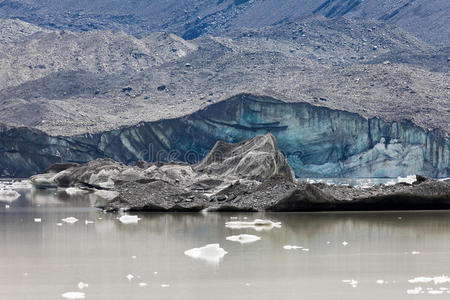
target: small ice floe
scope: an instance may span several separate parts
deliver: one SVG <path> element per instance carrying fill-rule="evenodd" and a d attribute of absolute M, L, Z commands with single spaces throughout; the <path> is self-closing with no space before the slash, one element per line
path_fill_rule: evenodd
<path fill-rule="evenodd" d="M 238 235 L 226 237 L 226 240 L 237 242 L 243 244 L 255 242 L 261 239 L 260 237 L 254 235 L 246 234 L 241 234 L 239 235 Z"/>
<path fill-rule="evenodd" d="M 145 287 L 149 285 L 148 284 L 144 282 L 143 282 L 139 283 L 140 288 L 141 287 Z"/>
<path fill-rule="evenodd" d="M 309 249 L 308 248 L 305 248 L 301 249 L 301 251 L 309 252 Z"/>
<path fill-rule="evenodd" d="M 411 254 L 414 255 L 418 255 L 422 252 L 418 251 L 412 251 Z"/>
<path fill-rule="evenodd" d="M 85 221 L 85 225 L 92 224 L 94 223 L 94 221 L 86 220 Z"/>
<path fill-rule="evenodd" d="M 25 180 L 21 181 L 15 181 L 11 183 L 10 188 L 13 189 L 22 190 L 29 189 L 33 188 L 30 182 L 31 181 Z"/>
<path fill-rule="evenodd" d="M 139 220 L 142 220 L 136 215 L 124 215 L 119 218 L 119 220 L 124 224 L 134 224 L 138 223 Z"/>
<path fill-rule="evenodd" d="M 345 280 L 342 280 L 342 282 L 350 285 L 354 288 L 356 288 L 358 284 L 358 281 L 357 281 L 353 279 L 349 279 Z"/>
<path fill-rule="evenodd" d="M 3 201 L 11 202 L 17 200 L 19 197 L 20 199 L 20 194 L 16 191 L 8 189 L 0 189 L 0 200 Z"/>
<path fill-rule="evenodd" d="M 63 223 L 56 223 L 57 226 L 63 226 Z"/>
<path fill-rule="evenodd" d="M 62 297 L 66 299 L 85 299 L 85 293 L 81 292 L 67 292 L 62 294 Z"/>
<path fill-rule="evenodd" d="M 343 246 L 347 246 L 349 243 L 345 241 L 343 241 L 342 244 Z"/>
<path fill-rule="evenodd" d="M 450 283 L 450 279 L 448 276 L 442 275 L 441 276 L 429 277 L 418 277 L 408 280 L 409 283 L 427 283 L 434 282 L 435 285 L 447 283 Z"/>
<path fill-rule="evenodd" d="M 376 283 L 381 285 L 386 283 L 385 282 L 385 281 L 380 279 L 376 281 Z"/>
<path fill-rule="evenodd" d="M 42 219 L 40 218 L 34 218 L 34 222 L 39 223 L 41 223 Z"/>
<path fill-rule="evenodd" d="M 398 183 L 404 183 L 411 184 L 415 182 L 417 180 L 416 175 L 408 175 L 410 176 L 402 177 L 397 177 L 397 179 L 395 180 L 391 180 L 385 183 L 385 185 L 394 185 Z"/>
<path fill-rule="evenodd" d="M 5 209 L 11 208 L 10 207 L 10 205 L 5 205 Z"/>
<path fill-rule="evenodd" d="M 281 228 L 281 222 L 273 222 L 269 220 L 256 219 L 253 221 L 234 221 L 226 222 L 225 226 L 228 228 L 233 229 L 245 229 L 249 228 L 254 229 L 258 231 L 266 230 L 270 230 L 274 228 Z"/>
<path fill-rule="evenodd" d="M 80 282 L 78 284 L 78 288 L 81 290 L 88 287 L 90 286 L 86 283 Z"/>
<path fill-rule="evenodd" d="M 412 289 L 408 289 L 406 292 L 408 293 L 406 294 L 415 295 L 419 294 L 424 293 L 423 288 L 421 287 L 416 287 Z"/>
<path fill-rule="evenodd" d="M 136 259 L 138 257 L 134 255 L 130 257 L 133 259 Z"/>
<path fill-rule="evenodd" d="M 30 274 L 26 272 L 22 274 L 24 275 L 22 276 L 28 276 Z"/>
<path fill-rule="evenodd" d="M 164 288 L 168 288 L 171 286 L 168 284 L 163 283 L 162 285 L 161 283 L 161 287 Z"/>
<path fill-rule="evenodd" d="M 227 253 L 223 248 L 221 248 L 219 244 L 209 244 L 207 245 L 199 248 L 195 248 L 188 250 L 185 251 L 184 254 L 191 257 L 195 259 L 199 259 L 204 260 L 210 263 L 219 263 L 220 261 Z"/>
<path fill-rule="evenodd" d="M 156 275 L 159 273 L 156 271 L 154 271 L 153 274 Z"/>
<path fill-rule="evenodd" d="M 290 245 L 285 245 L 284 244 L 283 249 L 288 250 L 295 250 L 304 248 L 302 246 Z"/>
<path fill-rule="evenodd" d="M 327 241 L 326 244 L 329 245 L 331 244 L 331 241 Z"/>
<path fill-rule="evenodd" d="M 429 290 L 428 293 L 431 294 L 437 295 L 445 293 L 443 292 L 445 291 L 437 290 Z"/>
<path fill-rule="evenodd" d="M 230 220 L 237 220 L 239 218 L 237 217 L 230 217 Z"/>
<path fill-rule="evenodd" d="M 83 190 L 79 188 L 74 187 L 70 187 L 65 189 L 66 194 L 67 194 L 71 196 L 83 194 L 87 193 L 87 191 L 85 190 Z"/>
<path fill-rule="evenodd" d="M 248 287 L 252 285 L 249 283 L 245 283 L 245 287 L 246 286 Z"/>
<path fill-rule="evenodd" d="M 66 217 L 68 218 L 60 219 L 64 222 L 69 224 L 73 224 L 77 222 L 78 220 L 77 218 L 73 217 Z"/>
<path fill-rule="evenodd" d="M 129 274 L 125 276 L 130 282 L 134 277 L 134 275 L 130 274 Z"/>

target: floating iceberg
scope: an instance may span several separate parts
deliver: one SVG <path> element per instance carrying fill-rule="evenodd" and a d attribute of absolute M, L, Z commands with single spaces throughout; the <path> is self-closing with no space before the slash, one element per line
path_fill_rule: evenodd
<path fill-rule="evenodd" d="M 68 299 L 85 299 L 85 293 L 81 292 L 67 292 L 63 294 L 62 293 L 62 297 Z"/>
<path fill-rule="evenodd" d="M 64 221 L 63 222 L 71 224 L 75 223 L 79 220 L 77 218 L 73 217 L 68 217 L 60 220 Z"/>
<path fill-rule="evenodd" d="M 353 279 L 348 279 L 350 280 L 342 280 L 343 283 L 346 283 L 350 285 L 354 288 L 356 288 L 358 284 L 358 281 L 357 281 Z"/>
<path fill-rule="evenodd" d="M 228 253 L 222 248 L 221 248 L 219 244 L 209 244 L 207 245 L 199 248 L 195 248 L 185 251 L 184 254 L 191 257 L 195 259 L 199 259 L 204 260 L 211 263 L 219 263 L 222 258 Z"/>
<path fill-rule="evenodd" d="M 134 278 L 134 275 L 130 274 L 129 274 L 125 276 L 127 277 L 126 278 L 130 281 Z"/>
<path fill-rule="evenodd" d="M 293 250 L 300 249 L 304 248 L 302 246 L 290 245 L 285 245 L 284 244 L 283 249 L 288 250 Z"/>
<path fill-rule="evenodd" d="M 16 189 L 20 190 L 27 189 L 31 189 L 32 187 L 31 182 L 27 180 L 22 180 L 24 181 L 13 181 L 9 187 L 12 189 Z"/>
<path fill-rule="evenodd" d="M 19 197 L 20 199 L 20 194 L 16 191 L 8 189 L 0 189 L 0 201 L 6 201 L 11 202 L 17 200 Z"/>
<path fill-rule="evenodd" d="M 255 220 L 251 222 L 247 221 L 234 221 L 226 222 L 225 226 L 228 228 L 233 229 L 245 229 L 250 228 L 254 229 L 258 231 L 266 230 L 270 230 L 274 228 L 280 228 L 281 226 L 281 222 L 273 222 L 269 220 L 255 219 Z"/>
<path fill-rule="evenodd" d="M 74 187 L 70 187 L 65 189 L 66 194 L 70 195 L 71 196 L 83 194 L 87 193 L 87 191 Z"/>
<path fill-rule="evenodd" d="M 139 220 L 142 220 L 136 215 L 124 215 L 119 218 L 119 220 L 124 224 L 129 224 L 138 223 Z"/>
<path fill-rule="evenodd" d="M 226 240 L 242 243 L 241 244 L 251 243 L 260 240 L 261 238 L 257 236 L 248 234 L 239 234 L 241 235 L 237 235 L 226 237 Z"/>
<path fill-rule="evenodd" d="M 409 283 L 426 283 L 435 282 L 433 283 L 437 285 L 439 284 L 450 283 L 450 277 L 443 275 L 439 276 L 431 277 L 418 277 L 408 280 Z"/>
<path fill-rule="evenodd" d="M 43 220 L 40 218 L 34 218 L 34 222 L 39 223 Z"/>
<path fill-rule="evenodd" d="M 78 284 L 78 288 L 81 290 L 88 287 L 89 285 L 87 283 L 79 282 Z"/>
<path fill-rule="evenodd" d="M 149 285 L 148 284 L 144 282 L 143 282 L 139 283 L 140 288 L 141 287 L 145 287 Z"/>
<path fill-rule="evenodd" d="M 421 294 L 419 293 L 424 293 L 423 289 L 420 287 L 416 287 L 413 289 L 409 289 L 407 290 L 407 294 L 414 295 Z"/>

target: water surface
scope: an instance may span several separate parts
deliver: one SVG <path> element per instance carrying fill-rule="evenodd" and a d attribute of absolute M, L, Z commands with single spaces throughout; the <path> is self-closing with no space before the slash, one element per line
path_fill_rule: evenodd
<path fill-rule="evenodd" d="M 448 299 L 450 283 L 408 282 L 418 277 L 433 277 L 450 274 L 450 211 L 411 212 L 339 213 L 242 213 L 202 213 L 183 214 L 139 213 L 140 221 L 136 224 L 122 224 L 114 214 L 106 214 L 94 208 L 92 196 L 68 196 L 62 191 L 25 191 L 21 198 L 11 203 L 0 202 L 0 299 L 29 299 L 37 300 L 62 299 L 61 294 L 71 291 L 83 291 L 88 299 L 315 299 Z M 185 255 L 183 251 L 217 242 L 229 253 L 217 264 L 194 259 Z M 265 218 L 283 223 L 281 227 L 259 232 L 252 229 L 232 230 L 225 227 L 225 222 L 239 220 L 248 221 L 257 218 Z M 243 233 L 257 235 L 261 240 L 247 244 L 228 241 L 226 237 Z M 283 249 L 283 245 L 295 245 L 310 249 L 308 251 Z M 74 224 L 63 223 L 61 219 L 73 216 L 80 220 Z M 416 295 L 411 294 L 416 287 L 421 287 L 423 293 Z M 77 286 L 79 282 L 88 283 L 88 287 L 81 290 Z M 125 277 L 130 273 L 135 277 L 131 281 Z M 95 221 L 85 225 L 85 220 Z"/>

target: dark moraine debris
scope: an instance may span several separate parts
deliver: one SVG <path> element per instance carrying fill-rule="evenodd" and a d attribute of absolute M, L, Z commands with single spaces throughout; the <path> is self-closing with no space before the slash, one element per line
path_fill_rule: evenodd
<path fill-rule="evenodd" d="M 40 188 L 63 187 L 77 187 L 93 191 L 100 196 L 97 206 L 112 211 L 121 209 L 133 211 L 173 211 L 194 212 L 206 209 L 217 211 L 315 211 L 338 210 L 427 209 L 450 209 L 450 180 L 436 180 L 416 175 L 417 181 L 412 184 L 400 183 L 391 186 L 379 185 L 367 188 L 323 184 L 297 183 L 292 170 L 279 150 L 275 138 L 271 133 L 234 144 L 219 141 L 205 158 L 197 164 L 191 165 L 184 163 L 154 163 L 140 162 L 133 166 L 127 166 L 110 159 L 99 159 L 80 165 L 54 166 L 48 169 L 56 172 L 36 175 L 31 178 L 33 184 Z"/>

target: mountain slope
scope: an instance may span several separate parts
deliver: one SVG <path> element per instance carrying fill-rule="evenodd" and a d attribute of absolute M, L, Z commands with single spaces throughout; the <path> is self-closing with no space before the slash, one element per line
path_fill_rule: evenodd
<path fill-rule="evenodd" d="M 426 41 L 435 45 L 447 46 L 450 41 L 450 3 L 446 0 L 303 0 L 287 0 L 281 2 L 277 0 L 171 0 L 124 1 L 88 0 L 79 1 L 57 0 L 19 0 L 15 1 L 5 0 L 0 2 L 0 16 L 9 18 L 16 17 L 37 25 L 61 29 L 81 30 L 104 29 L 119 29 L 132 34 L 145 35 L 150 32 L 161 31 L 173 32 L 187 39 L 192 39 L 206 34 L 221 35 L 231 28 L 238 29 L 244 27 L 262 27 L 302 17 L 307 17 L 319 14 L 328 17 L 340 17 L 372 19 L 382 20 L 399 26 Z"/>

